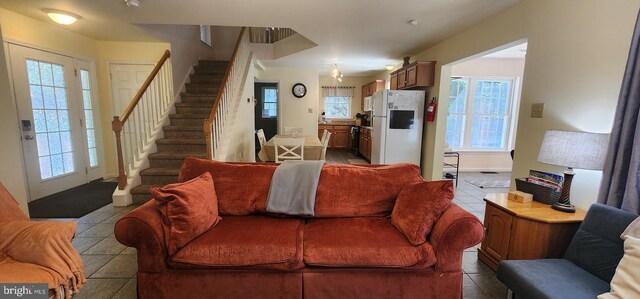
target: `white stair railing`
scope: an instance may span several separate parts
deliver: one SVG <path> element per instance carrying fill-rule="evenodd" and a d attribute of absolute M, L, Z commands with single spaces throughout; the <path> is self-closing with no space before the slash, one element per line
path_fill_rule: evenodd
<path fill-rule="evenodd" d="M 250 35 L 250 43 L 265 43 L 270 44 L 275 43 L 292 35 L 296 33 L 293 29 L 289 28 L 271 27 L 249 27 Z"/>
<path fill-rule="evenodd" d="M 128 175 L 137 172 L 145 159 L 150 146 L 153 146 L 157 133 L 161 129 L 165 119 L 172 106 L 173 96 L 172 72 L 170 58 L 171 52 L 167 50 L 157 64 L 121 116 L 114 116 L 112 123 L 112 128 L 115 134 L 118 163 L 118 190 L 124 190 L 127 185 Z"/>
<path fill-rule="evenodd" d="M 226 70 L 225 75 L 213 107 L 209 116 L 204 123 L 204 131 L 206 140 L 208 159 L 218 160 L 222 155 L 223 141 L 226 133 L 229 129 L 232 119 L 232 114 L 234 110 L 235 104 L 240 98 L 244 84 L 246 70 L 250 60 L 251 51 L 249 47 L 249 36 L 243 27 L 239 36 L 232 56 Z"/>

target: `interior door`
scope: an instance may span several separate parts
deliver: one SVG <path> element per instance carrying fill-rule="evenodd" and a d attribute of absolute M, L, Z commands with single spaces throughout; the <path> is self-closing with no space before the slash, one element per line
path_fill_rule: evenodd
<path fill-rule="evenodd" d="M 111 85 L 113 101 L 113 114 L 120 116 L 129 104 L 153 69 L 154 65 L 150 64 L 110 64 Z"/>
<path fill-rule="evenodd" d="M 82 115 L 79 110 L 73 58 L 16 45 L 10 43 L 9 48 L 11 63 L 11 69 L 18 111 L 29 191 L 30 201 L 80 185 L 87 182 L 87 175 L 85 167 L 85 147 L 82 137 Z"/>
<path fill-rule="evenodd" d="M 255 83 L 254 88 L 254 95 L 257 102 L 255 106 L 255 130 L 263 129 L 267 141 L 277 134 L 278 104 L 278 83 Z M 256 136 L 256 152 L 259 152 L 259 143 Z"/>

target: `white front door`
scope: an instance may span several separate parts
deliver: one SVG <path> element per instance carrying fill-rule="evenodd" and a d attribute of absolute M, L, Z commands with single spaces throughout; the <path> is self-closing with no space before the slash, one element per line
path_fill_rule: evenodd
<path fill-rule="evenodd" d="M 100 113 L 96 87 L 97 85 L 93 64 L 87 61 L 76 60 L 78 95 L 79 99 L 79 109 L 81 109 L 81 116 L 84 120 L 82 133 L 84 142 L 86 146 L 85 162 L 87 169 L 87 175 L 89 181 L 101 178 L 105 175 L 102 131 L 100 129 Z"/>
<path fill-rule="evenodd" d="M 79 109 L 78 89 L 74 72 L 74 58 L 55 54 L 21 46 L 10 44 L 9 49 L 11 60 L 11 68 L 22 136 L 22 143 L 29 187 L 30 201 L 80 185 L 87 182 L 85 147 L 81 125 L 83 113 Z"/>

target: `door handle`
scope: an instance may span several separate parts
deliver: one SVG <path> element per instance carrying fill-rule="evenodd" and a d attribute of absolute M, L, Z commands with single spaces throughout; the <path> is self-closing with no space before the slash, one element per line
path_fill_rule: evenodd
<path fill-rule="evenodd" d="M 35 138 L 33 136 L 29 135 L 25 135 L 24 138 L 26 140 L 32 140 Z"/>

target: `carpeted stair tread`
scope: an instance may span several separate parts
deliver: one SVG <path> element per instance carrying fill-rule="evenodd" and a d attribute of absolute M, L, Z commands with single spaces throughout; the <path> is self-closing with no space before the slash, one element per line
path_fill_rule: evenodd
<path fill-rule="evenodd" d="M 155 142 L 158 144 L 206 144 L 206 141 L 202 138 L 162 138 L 164 139 L 159 139 Z"/>
<path fill-rule="evenodd" d="M 211 93 L 202 93 L 182 92 L 181 95 L 183 97 L 198 98 L 202 98 L 207 99 L 205 98 L 210 98 L 214 101 L 217 96 L 217 92 Z"/>
<path fill-rule="evenodd" d="M 149 154 L 149 159 L 169 159 L 182 160 L 188 157 L 192 157 L 206 159 L 208 154 L 204 153 L 192 152 L 193 153 L 175 152 L 157 152 L 155 153 Z"/>
<path fill-rule="evenodd" d="M 187 114 L 172 114 L 168 116 L 171 118 L 172 118 L 179 119 L 177 118 L 186 119 L 201 119 L 208 118 L 209 114 L 209 113 L 191 113 Z"/>
<path fill-rule="evenodd" d="M 163 126 L 163 130 L 166 131 L 203 131 L 203 126 L 195 126 L 177 125 L 170 125 L 166 126 Z"/>
<path fill-rule="evenodd" d="M 175 103 L 175 106 L 178 107 L 201 108 L 212 108 L 213 106 L 213 102 L 211 103 L 207 103 L 198 102 L 194 103 Z"/>
<path fill-rule="evenodd" d="M 180 173 L 180 168 L 148 168 L 143 170 L 139 173 L 142 175 L 159 176 L 157 175 L 164 176 L 176 176 Z"/>

